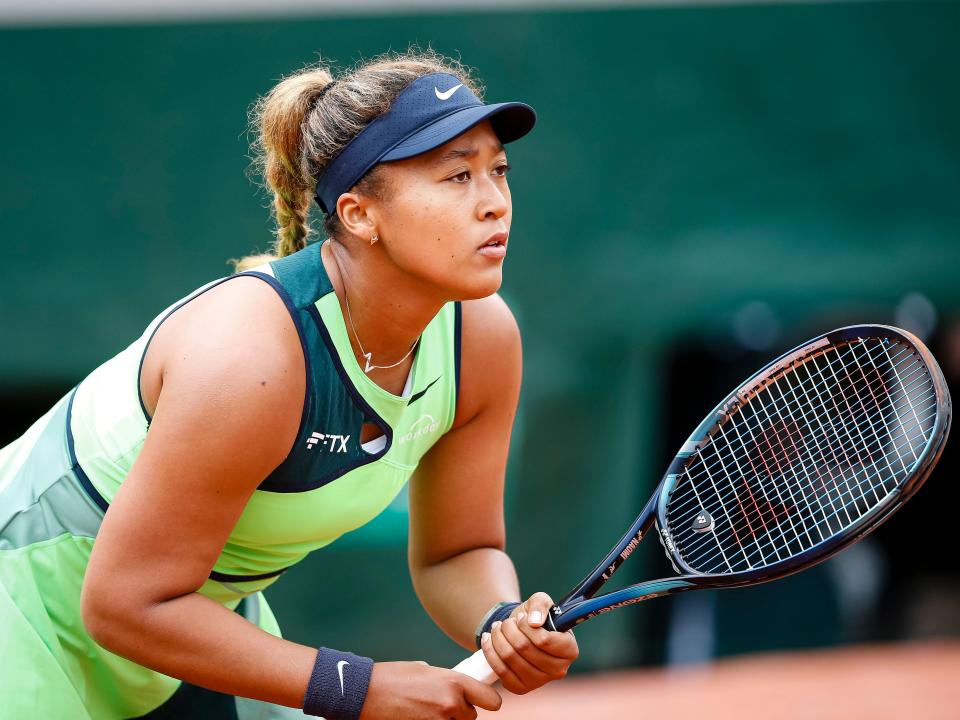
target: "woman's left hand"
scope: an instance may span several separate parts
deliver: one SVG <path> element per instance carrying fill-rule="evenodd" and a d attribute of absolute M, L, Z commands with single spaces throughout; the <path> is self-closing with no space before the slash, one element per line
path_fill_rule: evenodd
<path fill-rule="evenodd" d="M 571 663 L 578 657 L 579 652 L 576 640 L 571 632 L 553 632 L 542 627 L 553 602 L 546 593 L 536 593 L 514 610 L 510 617 L 503 621 L 494 623 L 490 632 L 483 635 L 481 646 L 487 661 L 498 676 L 505 689 L 515 694 L 524 694 L 554 680 L 565 676 Z"/>

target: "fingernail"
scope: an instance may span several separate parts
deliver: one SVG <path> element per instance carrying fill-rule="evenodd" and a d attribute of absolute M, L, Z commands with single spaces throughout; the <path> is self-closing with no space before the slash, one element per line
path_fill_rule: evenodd
<path fill-rule="evenodd" d="M 540 624 L 542 621 L 542 614 L 538 611 L 532 611 L 530 615 L 529 622 L 531 624 Z"/>
<path fill-rule="evenodd" d="M 516 618 L 518 621 L 523 620 L 526 615 L 523 611 L 519 612 Z"/>
<path fill-rule="evenodd" d="M 485 644 L 489 642 L 490 640 L 490 633 L 488 632 L 484 632 L 481 636 L 481 644 Z"/>
<path fill-rule="evenodd" d="M 502 624 L 500 620 L 496 621 L 492 624 L 491 629 L 494 630 L 498 628 Z"/>

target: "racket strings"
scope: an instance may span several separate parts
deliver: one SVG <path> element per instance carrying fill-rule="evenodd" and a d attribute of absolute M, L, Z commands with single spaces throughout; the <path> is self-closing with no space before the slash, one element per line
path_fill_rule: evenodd
<path fill-rule="evenodd" d="M 810 501 L 815 512 L 819 509 L 820 519 L 814 511 L 812 530 L 807 522 L 799 518 L 794 522 L 793 517 L 795 509 L 796 495 L 793 490 L 788 488 L 788 493 L 781 493 L 779 487 L 769 488 L 762 483 L 758 490 L 745 486 L 745 492 L 736 495 L 742 521 L 735 524 L 730 521 L 736 542 L 749 566 L 754 563 L 750 556 L 755 550 L 745 545 L 744 534 L 749 533 L 748 538 L 752 538 L 760 555 L 758 564 L 779 560 L 791 553 L 799 552 L 828 536 L 837 529 L 830 524 L 837 519 L 840 527 L 845 522 L 849 524 L 851 511 L 857 517 L 864 511 L 862 507 L 852 509 L 859 499 L 850 492 L 850 480 L 845 478 L 846 486 L 837 484 L 839 492 L 832 497 L 819 493 Z M 864 490 L 864 483 L 873 479 L 869 475 L 863 478 L 855 478 L 858 492 Z M 779 549 L 776 543 L 779 539 L 785 541 L 788 546 Z M 799 541 L 800 546 L 790 547 L 793 540 Z M 688 555 L 698 548 L 687 548 Z M 826 533 L 822 523 L 828 524 Z M 786 494 L 790 495 L 789 500 L 784 499 Z"/>
<path fill-rule="evenodd" d="M 784 378 L 789 390 L 785 391 L 775 382 L 774 387 L 781 393 L 779 398 L 792 409 L 799 409 L 801 413 L 805 412 L 798 397 L 798 392 L 804 391 L 808 393 L 812 391 L 816 393 L 826 384 L 822 381 L 809 383 L 806 379 L 794 386 L 790 386 L 788 380 Z M 916 377 L 925 369 L 917 365 L 906 378 L 919 382 L 924 381 L 923 377 Z M 758 450 L 755 449 L 746 450 L 737 456 L 737 460 L 743 460 Z M 903 366 L 908 364 L 912 357 L 902 362 Z M 735 417 L 731 416 L 730 421 L 735 423 Z"/>
<path fill-rule="evenodd" d="M 734 459 L 742 461 L 745 457 L 750 459 L 752 464 L 756 465 L 752 457 L 757 450 L 756 448 L 751 448 L 750 450 L 740 455 L 733 455 Z M 817 452 L 817 448 L 806 448 L 802 453 L 797 455 L 797 459 L 808 459 L 813 453 Z M 782 455 L 775 450 L 767 455 L 774 462 L 779 464 L 782 459 Z M 731 417 L 731 423 L 734 429 L 739 433 L 740 426 L 735 417 Z M 846 451 L 849 441 L 839 446 L 841 451 Z M 710 463 L 705 463 L 706 467 L 702 470 L 709 472 L 712 468 Z M 722 463 L 722 459 L 714 462 L 712 466 L 720 466 Z M 752 429 L 756 426 L 748 426 L 747 431 L 752 433 Z M 765 433 L 769 442 L 770 429 Z M 792 437 L 791 442 L 796 446 L 796 441 Z M 783 391 L 779 386 L 775 386 L 779 390 Z M 703 457 L 699 458 L 702 462 Z M 788 394 L 784 392 L 784 396 Z M 821 449 L 820 454 L 823 454 Z M 866 418 L 870 420 L 873 418 Z"/>
<path fill-rule="evenodd" d="M 806 524 L 798 523 L 810 546 L 827 538 L 846 525 L 852 524 L 864 511 L 851 517 L 851 507 L 860 501 L 860 496 L 850 491 L 849 479 L 844 478 L 847 482 L 847 493 L 850 499 L 845 502 L 841 492 L 839 497 L 825 497 L 823 493 L 814 495 L 812 502 L 821 509 L 821 522 L 813 526 L 812 531 Z M 764 541 L 768 546 L 768 551 L 772 548 L 776 559 L 783 559 L 783 555 L 777 550 L 772 535 L 764 540 L 758 531 L 770 532 L 770 524 L 781 522 L 775 510 L 768 519 L 773 523 L 768 523 L 766 517 L 761 516 L 762 522 L 756 522 L 756 517 L 751 518 L 750 512 L 741 505 L 740 511 L 744 514 L 740 523 L 732 528 L 737 535 L 737 543 L 743 548 L 742 533 L 747 532 L 754 538 L 763 563 L 769 564 L 771 560 L 764 552 Z M 794 538 L 802 543 L 802 539 L 798 530 L 789 513 L 792 507 L 788 505 L 781 505 L 786 517 L 789 521 L 794 534 Z M 864 488 L 878 473 L 874 472 L 857 479 L 856 490 L 862 492 Z M 802 546 L 787 548 L 792 553 L 797 553 L 806 548 Z M 755 509 L 763 507 L 757 499 L 751 496 Z M 775 508 L 769 499 L 770 492 L 761 500 Z M 697 550 L 696 546 L 691 546 L 685 549 L 691 554 Z M 748 566 L 753 567 L 749 555 L 744 555 Z M 795 493 L 789 485 L 784 485 L 792 497 Z M 774 490 L 779 492 L 780 484 L 775 484 Z M 827 524 L 827 533 L 823 529 L 823 523 Z M 761 483 L 761 490 L 766 490 L 766 486 Z M 699 541 L 701 545 L 705 543 L 704 539 Z M 875 490 L 873 485 L 866 486 Z M 883 498 L 875 497 L 878 501 Z"/>
<path fill-rule="evenodd" d="M 884 500 L 911 473 L 931 435 L 936 415 L 936 394 L 924 363 L 909 346 L 885 339 L 863 338 L 803 359 L 771 379 L 727 417 L 689 459 L 667 506 L 667 520 L 679 552 L 689 566 L 701 572 L 732 572 L 764 566 L 798 554 L 838 534 Z M 690 522 L 705 509 L 714 519 L 712 531 L 694 533 Z"/>
<path fill-rule="evenodd" d="M 811 447 L 807 444 L 805 438 L 800 438 L 805 447 L 795 457 L 789 458 L 788 468 L 796 465 L 795 460 L 814 460 L 821 461 L 826 458 L 826 454 L 818 443 Z M 702 471 L 708 474 L 723 465 L 723 458 L 717 459 L 716 454 L 711 462 L 705 462 L 705 453 L 702 453 L 699 459 L 703 464 Z M 850 440 L 847 440 L 831 447 L 835 459 L 838 454 L 848 455 L 848 450 L 854 443 Z M 750 456 L 754 455 L 755 449 L 751 450 L 739 456 L 735 455 L 732 456 L 735 463 L 741 471 L 740 462 L 746 458 L 751 460 L 751 464 L 755 464 Z M 775 450 L 769 454 L 770 462 L 782 471 L 781 461 L 784 457 Z M 741 424 L 737 422 L 736 418 L 731 418 L 730 423 L 734 431 L 740 434 Z M 894 406 L 894 410 L 902 410 L 906 403 Z M 818 466 L 813 464 L 814 473 L 821 474 Z M 696 503 L 688 503 L 692 508 L 691 512 L 696 512 Z M 745 432 L 752 435 L 752 426 L 747 426 Z M 684 503 L 677 503 L 674 507 L 675 513 Z M 791 437 L 790 442 L 796 447 L 796 437 Z M 871 421 L 881 411 L 876 411 L 872 417 L 866 419 Z M 918 384 L 923 381 L 921 377 L 913 381 Z M 693 464 L 692 462 L 687 468 L 688 474 Z M 928 398 L 934 397 L 934 393 L 930 392 Z M 697 480 L 696 476 L 691 475 L 691 480 Z M 871 445 L 865 447 L 870 450 Z M 764 464 L 769 465 L 765 459 Z M 765 434 L 770 435 L 769 431 Z"/>
<path fill-rule="evenodd" d="M 749 498 L 745 497 L 741 504 L 742 511 L 748 521 L 747 528 L 757 541 L 757 547 L 764 561 L 768 562 L 772 559 L 782 559 L 783 555 L 773 542 L 775 535 L 770 535 L 766 538 L 768 546 L 767 550 L 773 550 L 773 557 L 767 558 L 763 545 L 759 540 L 763 537 L 760 532 L 769 533 L 772 526 L 777 527 L 783 518 L 777 517 L 776 506 L 771 497 L 773 492 L 766 492 L 767 488 L 761 484 L 760 489 L 765 497 L 760 498 L 754 495 L 752 490 L 747 486 L 750 496 Z M 851 520 L 849 513 L 850 502 L 844 503 L 838 509 L 834 501 L 829 506 L 834 509 L 833 515 L 838 515 L 842 512 L 847 514 L 847 523 Z M 759 518 L 755 517 L 751 518 L 750 512 L 742 507 L 744 503 L 752 505 L 754 509 L 759 509 Z M 793 539 L 800 539 L 800 533 L 794 523 L 789 522 L 794 535 Z M 824 505 L 822 495 L 816 498 L 818 504 L 822 509 Z M 863 490 L 864 479 L 858 479 L 857 483 L 859 490 Z M 812 539 L 808 528 L 804 524 L 804 532 L 808 539 Z M 774 511 L 769 513 L 763 512 L 764 503 Z M 789 547 L 786 551 L 797 550 Z M 784 503 L 780 507 L 789 507 Z M 853 434 L 848 427 L 848 434 Z M 899 445 L 894 447 L 899 452 Z M 783 531 L 785 526 L 778 528 Z M 822 538 L 823 533 L 821 528 L 820 534 Z M 879 495 L 874 498 L 879 500 Z M 870 476 L 865 479 L 869 480 Z"/>
<path fill-rule="evenodd" d="M 808 460 L 818 454 L 820 458 L 824 457 L 823 449 L 805 447 L 801 452 L 797 454 L 795 459 L 804 460 Z M 722 466 L 723 462 L 722 458 L 718 459 L 714 457 L 712 462 L 705 462 L 703 454 L 697 459 L 704 463 L 701 472 L 709 474 L 713 470 Z M 756 448 L 752 448 L 739 455 L 732 455 L 734 461 L 738 464 L 748 459 L 755 465 L 752 457 L 757 450 Z M 766 456 L 774 463 L 779 465 L 783 457 L 778 451 L 774 450 Z M 735 416 L 731 416 L 730 423 L 739 435 L 742 423 L 738 423 Z M 840 452 L 845 452 L 852 442 L 848 441 L 839 445 Z M 683 502 L 674 502 L 672 506 L 674 508 L 674 512 L 682 506 Z M 752 426 L 746 426 L 745 432 L 751 434 L 756 425 Z M 919 383 L 923 381 L 923 377 L 919 377 L 913 380 L 914 383 Z M 796 448 L 796 438 L 791 438 L 790 441 Z M 792 391 L 781 395 L 784 398 L 792 393 Z M 693 463 L 687 465 L 688 474 Z M 806 419 L 806 411 L 800 408 Z M 777 384 L 776 388 L 782 392 L 782 389 Z M 901 406 L 894 406 L 894 409 L 901 409 Z M 696 476 L 692 474 L 691 479 L 696 480 Z M 689 503 L 691 506 L 696 507 L 696 503 Z M 918 374 L 919 370 L 915 370 L 914 375 Z M 872 417 L 867 419 L 872 421 Z M 795 458 L 790 458 L 791 462 Z M 765 433 L 769 436 L 770 432 Z M 766 465 L 766 458 L 764 462 Z"/>
<path fill-rule="evenodd" d="M 846 386 L 845 395 L 852 389 L 857 392 L 859 408 L 847 400 L 839 404 L 832 398 L 833 409 L 842 421 L 844 413 L 851 416 L 851 421 L 832 424 L 826 430 L 838 433 L 840 441 L 828 446 L 834 461 L 853 469 L 864 470 L 871 464 L 880 465 L 874 454 L 886 444 L 886 450 L 880 456 L 890 471 L 895 471 L 890 462 L 891 453 L 896 453 L 901 469 L 906 472 L 908 468 L 900 451 L 904 446 L 902 440 L 907 440 L 906 448 L 917 460 L 917 453 L 914 447 L 918 440 L 926 441 L 921 427 L 919 436 L 914 434 L 914 430 L 901 422 L 899 426 L 892 429 L 888 426 L 886 436 L 881 436 L 878 431 L 878 419 L 888 409 L 875 402 L 875 408 L 867 408 L 864 402 L 867 393 L 875 397 L 875 385 L 884 381 L 879 377 L 860 386 Z M 912 407 L 912 400 L 908 397 L 905 401 L 891 405 L 897 416 L 904 417 L 905 404 Z M 921 369 L 916 369 L 914 385 L 918 386 L 927 379 Z M 811 450 L 819 454 L 821 460 L 827 459 L 823 446 L 817 443 Z M 888 442 L 896 439 L 898 432 L 901 437 L 900 442 Z M 818 438 L 816 434 L 809 435 L 815 442 Z M 934 399 L 935 393 L 929 392 L 929 399 Z M 819 361 L 815 359 L 811 362 L 815 367 Z"/>
<path fill-rule="evenodd" d="M 766 532 L 770 530 L 770 525 L 778 524 L 781 518 L 776 517 L 777 514 L 775 509 L 771 517 L 764 517 L 768 513 L 760 512 L 760 523 L 750 523 L 754 525 L 763 525 L 762 531 Z M 753 504 L 754 508 L 763 508 L 763 503 L 767 503 L 772 507 L 774 503 L 771 497 L 774 491 L 764 492 L 765 497 L 761 498 L 754 497 L 749 499 Z M 831 501 L 830 506 L 834 511 L 835 515 L 845 511 L 848 516 L 849 521 L 849 503 L 843 503 L 838 510 L 835 503 Z M 801 534 L 794 523 L 790 523 L 794 534 L 795 539 Z M 825 505 L 822 495 L 816 498 L 816 504 L 823 508 Z M 756 527 L 749 528 L 753 533 L 757 533 L 757 538 L 761 537 L 760 536 Z M 859 478 L 857 483 L 861 490 L 864 480 Z M 764 553 L 764 547 L 759 543 L 758 548 L 763 555 Z M 808 529 L 804 528 L 804 533 L 810 538 L 810 533 Z M 902 448 L 902 443 L 894 447 L 898 453 L 901 446 Z M 748 520 L 751 520 L 750 513 L 745 511 L 745 514 Z M 768 490 L 762 484 L 760 490 Z M 848 429 L 848 434 L 852 436 L 854 433 Z M 773 552 L 779 559 L 779 552 Z M 767 522 L 768 519 L 772 522 Z M 768 541 L 772 538 L 767 538 Z"/>

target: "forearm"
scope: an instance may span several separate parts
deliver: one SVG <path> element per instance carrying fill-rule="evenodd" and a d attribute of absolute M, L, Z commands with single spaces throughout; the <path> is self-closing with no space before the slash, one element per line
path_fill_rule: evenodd
<path fill-rule="evenodd" d="M 416 592 L 423 606 L 437 625 L 456 642 L 466 648 L 473 650 L 476 626 L 489 608 L 499 601 L 520 601 L 518 578 L 512 562 L 507 554 L 497 548 L 476 548 L 434 564 L 418 566 L 411 563 L 411 575 Z"/>
<path fill-rule="evenodd" d="M 228 694 L 249 697 L 291 707 L 301 707 L 316 656 L 316 649 L 281 639 L 269 634 L 223 606 L 198 593 L 190 594 L 150 605 L 135 613 L 113 613 L 108 617 L 87 618 L 88 627 L 100 643 L 114 652 L 163 673 L 197 685 Z"/>

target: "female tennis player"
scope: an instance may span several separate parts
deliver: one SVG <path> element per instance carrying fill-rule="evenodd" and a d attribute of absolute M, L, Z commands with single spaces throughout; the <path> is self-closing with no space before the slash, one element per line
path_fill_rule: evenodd
<path fill-rule="evenodd" d="M 501 705 L 497 691 L 459 673 L 418 662 L 376 662 L 339 649 L 313 648 L 284 640 L 261 592 L 292 564 L 377 516 L 411 478 L 409 567 L 416 590 L 429 615 L 464 648 L 479 643 L 507 690 L 522 694 L 564 674 L 578 652 L 574 637 L 541 627 L 551 599 L 541 592 L 520 603 L 518 579 L 504 548 L 503 472 L 521 377 L 520 337 L 511 313 L 498 295 L 512 217 L 504 144 L 524 136 L 534 126 L 535 112 L 523 103 L 484 104 L 466 69 L 435 54 L 412 52 L 368 62 L 334 80 L 325 67 L 310 68 L 283 80 L 256 106 L 264 176 L 273 194 L 278 229 L 275 255 L 246 258 L 235 275 L 209 283 L 162 313 L 131 346 L 95 370 L 16 441 L 0 451 L 0 692 L 3 718 L 277 718 L 282 717 L 462 719 Z M 329 240 L 308 244 L 308 213 L 315 200 Z M 350 578 L 319 578 L 316 610 L 324 613 L 324 595 Z"/>

